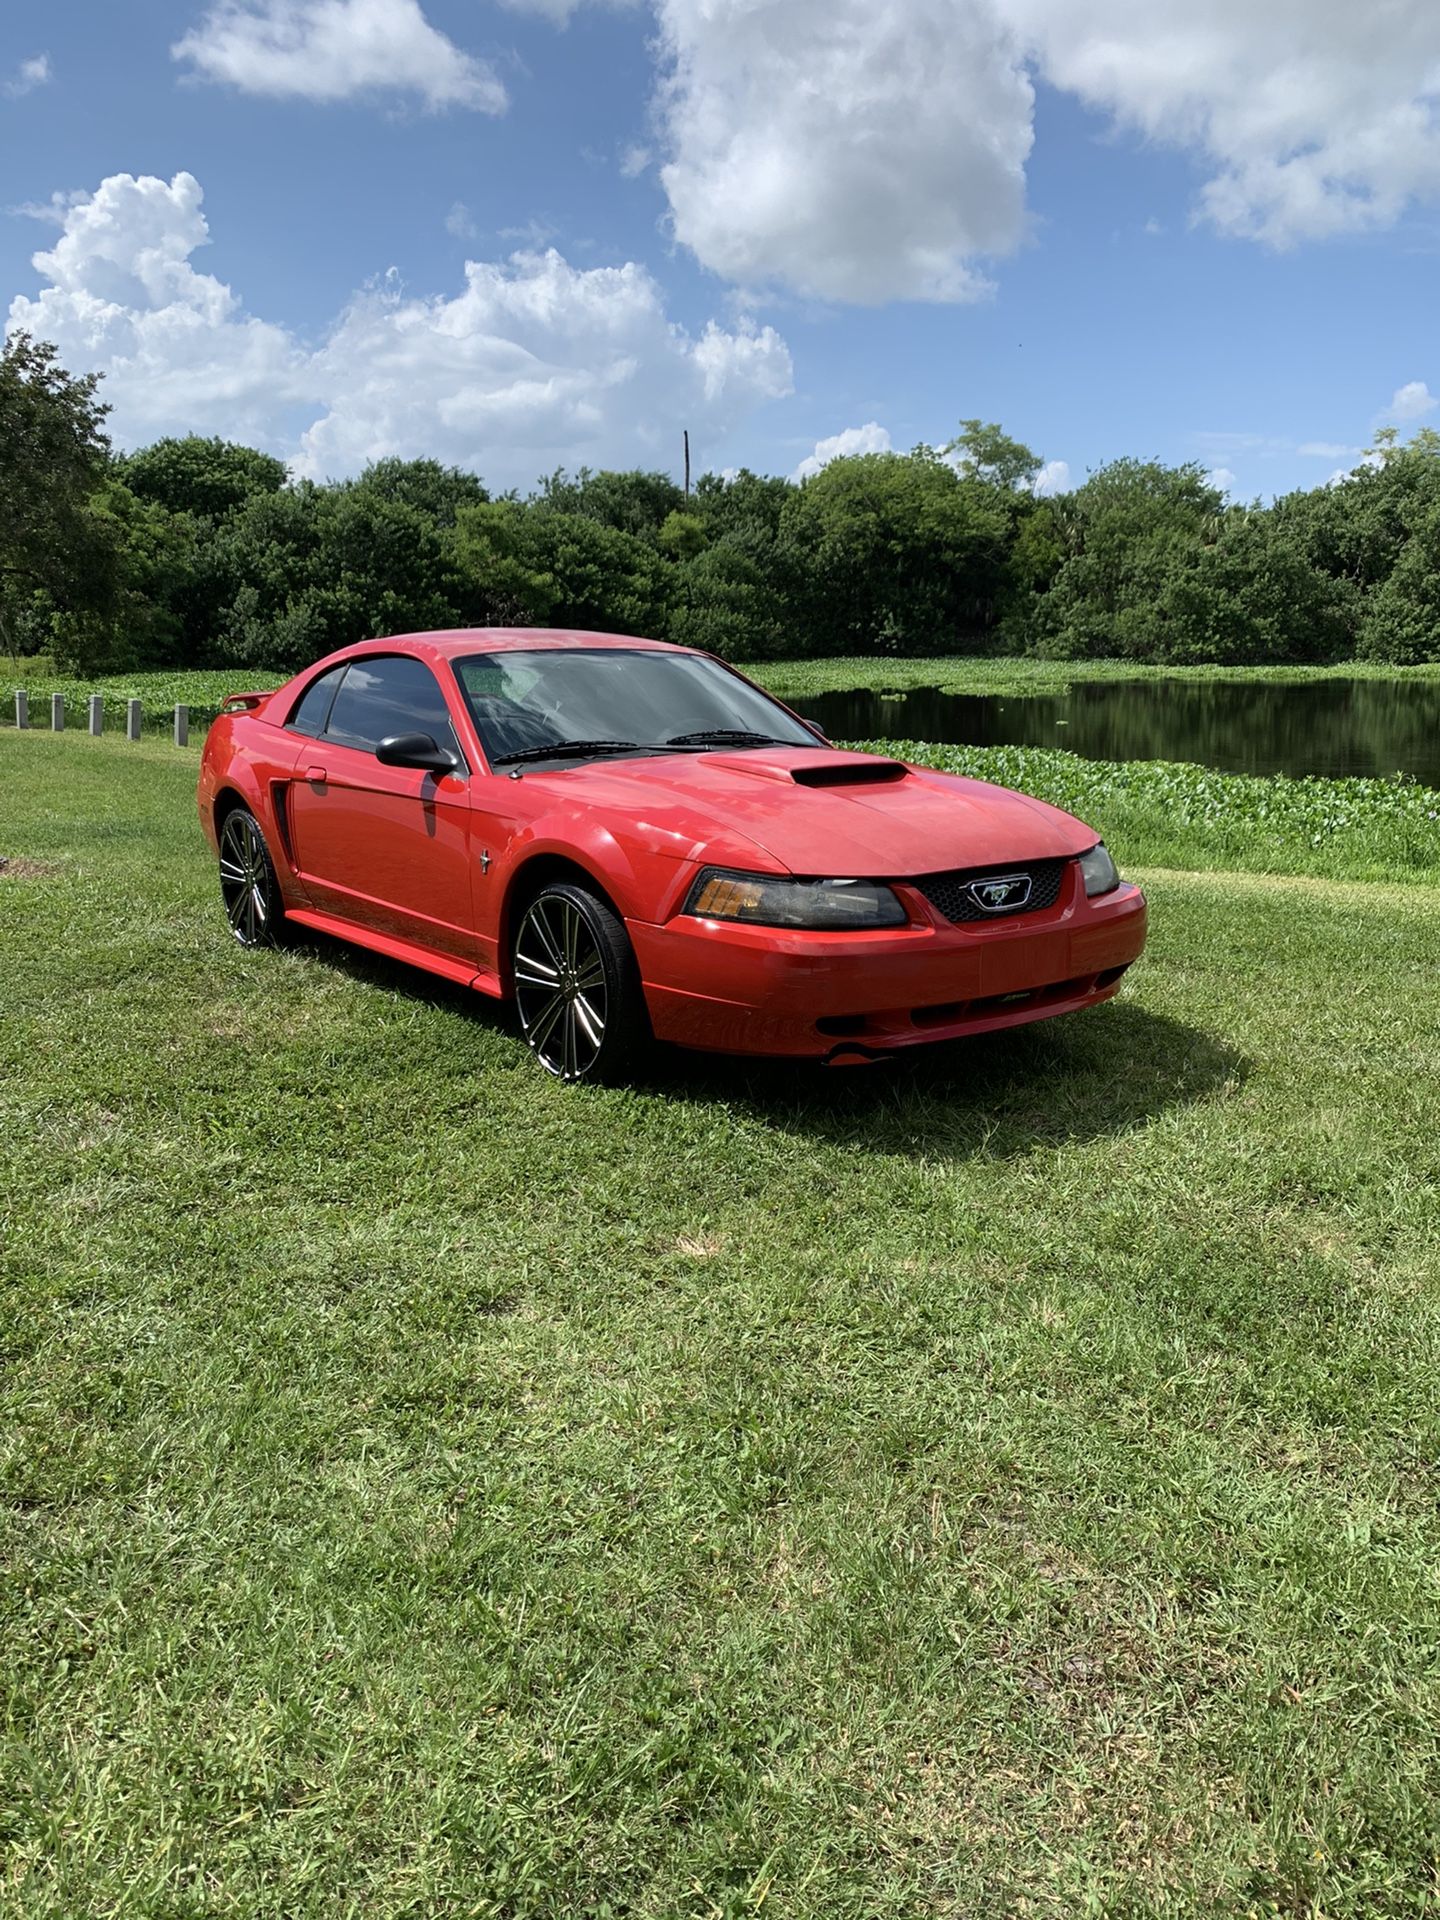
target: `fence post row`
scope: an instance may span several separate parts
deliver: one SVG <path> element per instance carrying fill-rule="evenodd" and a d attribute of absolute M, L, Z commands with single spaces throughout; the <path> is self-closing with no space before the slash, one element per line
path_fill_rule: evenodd
<path fill-rule="evenodd" d="M 175 703 L 172 715 L 173 741 L 179 747 L 188 746 L 190 709 L 187 703 Z M 137 742 L 142 736 L 143 704 L 137 697 L 126 701 L 126 737 Z M 91 736 L 101 736 L 104 725 L 104 697 L 99 693 L 88 696 L 88 730 Z M 15 724 L 17 730 L 29 729 L 30 715 L 28 690 L 16 688 L 14 692 Z M 57 692 L 50 696 L 50 725 L 53 732 L 63 732 L 66 723 L 65 696 Z"/>

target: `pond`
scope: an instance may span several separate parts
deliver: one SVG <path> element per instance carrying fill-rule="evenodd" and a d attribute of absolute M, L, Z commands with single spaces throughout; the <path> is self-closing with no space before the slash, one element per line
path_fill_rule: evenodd
<path fill-rule="evenodd" d="M 1012 745 L 1063 748 L 1090 759 L 1184 761 L 1236 773 L 1384 777 L 1405 774 L 1440 788 L 1440 681 L 1404 683 L 1337 679 L 1305 684 L 1161 680 L 1079 683 L 1063 694 L 962 695 L 923 688 L 902 694 L 850 691 L 808 696 L 793 703 L 833 739 L 904 739 L 983 746 Z"/>

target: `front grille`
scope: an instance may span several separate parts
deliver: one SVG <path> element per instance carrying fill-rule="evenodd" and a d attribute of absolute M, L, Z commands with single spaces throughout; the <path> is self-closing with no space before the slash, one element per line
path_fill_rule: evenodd
<path fill-rule="evenodd" d="M 995 920 L 1053 907 L 1058 900 L 1066 868 L 1072 863 L 1062 858 L 945 872 L 920 878 L 912 883 L 944 917 L 954 923 Z M 1023 905 L 986 912 L 971 896 L 969 889 L 974 882 L 1023 875 L 1030 879 L 1030 895 Z"/>

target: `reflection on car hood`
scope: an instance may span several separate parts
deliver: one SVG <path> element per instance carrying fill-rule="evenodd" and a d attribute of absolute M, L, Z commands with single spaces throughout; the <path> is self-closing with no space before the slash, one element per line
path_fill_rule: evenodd
<path fill-rule="evenodd" d="M 957 868 L 1005 864 L 1080 853 L 1098 837 L 1070 816 L 1036 799 L 983 782 L 839 750 L 764 748 L 605 761 L 524 776 L 554 783 L 555 798 L 630 814 L 648 842 L 703 857 L 711 837 L 741 837 L 795 874 L 898 878 Z"/>

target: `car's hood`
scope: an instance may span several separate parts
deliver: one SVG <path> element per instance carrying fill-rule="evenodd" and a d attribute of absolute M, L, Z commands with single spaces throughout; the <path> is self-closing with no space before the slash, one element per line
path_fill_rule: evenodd
<path fill-rule="evenodd" d="M 634 817 L 637 831 L 655 848 L 724 862 L 739 857 L 725 842 L 746 841 L 795 874 L 898 878 L 946 870 L 1077 854 L 1095 843 L 1096 835 L 1071 817 L 1041 801 L 983 782 L 841 750 L 767 749 L 596 762 L 532 777 L 552 785 L 556 798 Z"/>

